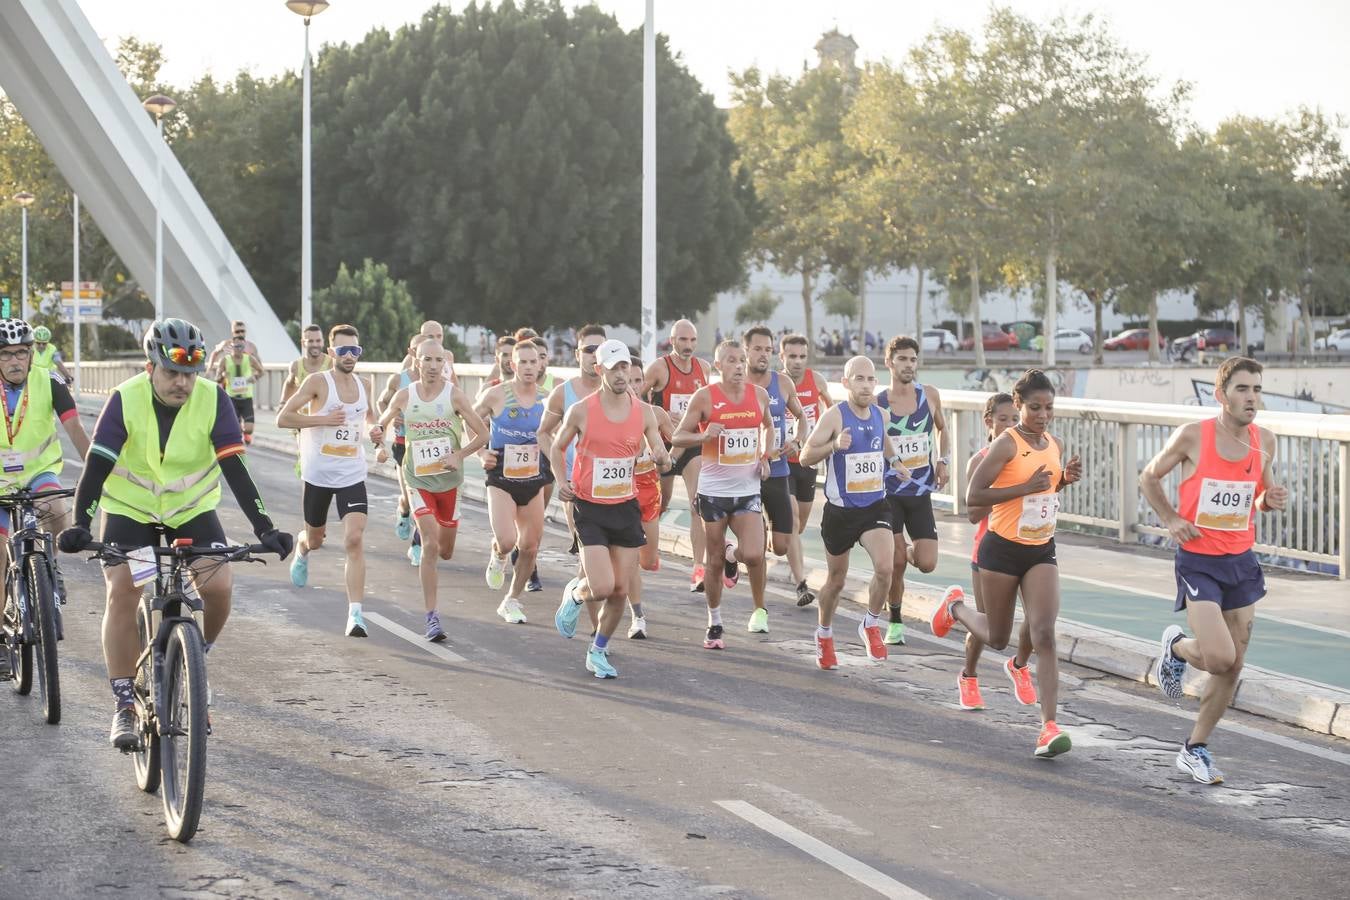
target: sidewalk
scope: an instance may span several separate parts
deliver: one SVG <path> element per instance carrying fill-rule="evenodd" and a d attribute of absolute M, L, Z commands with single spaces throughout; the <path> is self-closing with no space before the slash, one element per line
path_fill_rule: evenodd
<path fill-rule="evenodd" d="M 1350 591 L 1342 582 L 1314 576 L 1266 572 L 1268 595 L 1259 605 L 1253 640 L 1233 707 L 1320 732 L 1350 738 Z M 1131 547 L 1067 533 L 1057 536 L 1061 579 L 1060 657 L 1073 663 L 1141 682 L 1150 682 L 1160 634 L 1169 623 L 1184 624 L 1184 615 L 1172 612 L 1175 584 L 1170 553 L 1142 546 Z M 970 587 L 969 552 L 975 528 L 963 519 L 937 513 L 941 552 L 937 569 L 929 574 L 907 571 L 904 616 L 926 624 L 939 597 L 949 583 Z M 688 509 L 679 479 L 674 500 L 662 521 L 662 551 L 689 558 Z M 824 553 L 817 528 L 824 495 L 819 493 L 804 540 L 809 583 L 818 587 L 825 577 Z M 262 411 L 255 433 L 255 447 L 293 455 L 296 445 L 292 433 L 275 428 L 271 411 Z M 855 549 L 847 595 L 862 603 L 870 574 L 866 553 Z M 467 499 L 484 500 L 482 467 L 470 460 L 462 493 Z M 770 580 L 787 581 L 786 561 L 771 556 Z M 102 405 L 102 397 L 82 397 L 81 410 L 93 416 Z M 1191 671 L 1184 688 L 1196 697 L 1205 676 Z M 372 477 L 394 479 L 393 464 L 371 467 Z M 565 520 L 556 498 L 549 514 L 557 523 Z M 954 653 L 959 652 L 959 639 L 950 642 Z"/>

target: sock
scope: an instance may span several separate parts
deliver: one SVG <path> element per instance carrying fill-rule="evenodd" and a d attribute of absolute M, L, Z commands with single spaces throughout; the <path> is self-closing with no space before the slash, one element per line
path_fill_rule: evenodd
<path fill-rule="evenodd" d="M 630 604 L 634 618 L 643 618 L 642 605 L 639 601 L 639 603 Z"/>
<path fill-rule="evenodd" d="M 133 678 L 115 678 L 109 680 L 118 708 L 134 706 Z"/>
<path fill-rule="evenodd" d="M 214 645 L 214 642 L 204 642 L 203 646 L 204 650 L 203 649 L 204 654 L 208 654 Z"/>
<path fill-rule="evenodd" d="M 362 611 L 362 604 L 358 602 L 356 603 L 349 603 L 349 615 L 351 616 L 360 615 Z"/>
<path fill-rule="evenodd" d="M 964 679 L 973 679 L 977 676 L 970 674 L 969 675 L 963 667 L 959 676 Z"/>
<path fill-rule="evenodd" d="M 415 546 L 421 546 L 422 543 L 420 531 L 415 531 L 412 540 L 412 544 Z"/>
<path fill-rule="evenodd" d="M 864 628 L 870 628 L 879 626 L 880 617 L 869 610 L 864 616 L 863 624 Z"/>
<path fill-rule="evenodd" d="M 510 554 L 510 561 L 512 565 L 516 564 L 518 560 L 519 554 L 518 548 L 513 548 Z"/>
<path fill-rule="evenodd" d="M 431 610 L 426 613 L 426 619 L 429 624 L 433 619 L 438 618 L 438 614 L 436 610 Z"/>
<path fill-rule="evenodd" d="M 832 638 L 832 627 L 826 627 L 818 626 L 815 633 L 818 638 Z"/>
<path fill-rule="evenodd" d="M 594 646 L 599 650 L 605 650 L 609 641 L 609 638 L 602 634 L 595 634 Z"/>
<path fill-rule="evenodd" d="M 1199 742 L 1193 743 L 1188 739 L 1185 744 L 1185 749 L 1188 751 L 1194 750 L 1195 748 L 1207 746 L 1206 742 Z"/>
<path fill-rule="evenodd" d="M 718 626 L 723 625 L 720 607 L 708 610 L 708 614 L 709 626 Z"/>
<path fill-rule="evenodd" d="M 902 623 L 903 619 L 901 613 L 902 609 L 901 605 L 889 605 L 889 621 L 893 623 Z"/>
<path fill-rule="evenodd" d="M 798 582 L 797 586 L 797 590 L 801 590 L 806 588 L 807 584 L 805 579 L 803 579 Z"/>

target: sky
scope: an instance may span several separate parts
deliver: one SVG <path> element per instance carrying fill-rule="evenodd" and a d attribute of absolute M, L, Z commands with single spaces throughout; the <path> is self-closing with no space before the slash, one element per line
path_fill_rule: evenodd
<path fill-rule="evenodd" d="M 1350 2 L 1343 0 L 1083 0 L 1006 0 L 1005 5 L 1041 23 L 1059 14 L 1102 16 L 1123 45 L 1148 58 L 1149 69 L 1165 85 L 1181 79 L 1192 84 L 1191 117 L 1207 130 L 1234 114 L 1276 117 L 1304 105 L 1350 118 Z M 901 60 L 908 49 L 937 25 L 978 31 L 990 5 L 969 0 L 656 0 L 656 24 L 696 78 L 724 105 L 729 103 L 728 71 L 757 66 L 767 72 L 794 73 L 815 60 L 814 45 L 822 33 L 834 27 L 857 40 L 860 61 Z M 230 0 L 208 4 L 184 3 L 180 0 L 82 0 L 79 5 L 109 46 L 128 33 L 161 44 L 169 60 L 163 74 L 170 84 L 188 84 L 207 72 L 226 79 L 242 68 L 262 77 L 298 67 L 303 55 L 303 25 L 281 0 Z M 327 42 L 357 42 L 372 28 L 394 29 L 417 21 L 435 4 L 429 0 L 333 0 L 328 10 L 311 21 L 315 49 Z M 645 0 L 595 0 L 595 5 L 615 15 L 625 28 L 641 27 Z M 468 4 L 457 0 L 447 5 L 458 11 Z"/>

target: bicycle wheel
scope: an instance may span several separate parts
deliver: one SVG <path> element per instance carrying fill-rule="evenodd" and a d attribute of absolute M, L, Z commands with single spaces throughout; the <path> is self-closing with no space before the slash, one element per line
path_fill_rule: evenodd
<path fill-rule="evenodd" d="M 61 717 L 61 699 L 58 664 L 58 640 L 54 589 L 47 559 L 43 556 L 34 554 L 24 560 L 25 578 L 33 618 L 37 652 L 37 674 L 45 721 L 49 724 L 59 724 Z"/>
<path fill-rule="evenodd" d="M 175 840 L 186 844 L 197 831 L 205 787 L 208 713 L 205 656 L 201 637 L 194 622 L 180 622 L 174 624 L 170 632 L 163 663 L 161 705 L 166 721 L 161 722 L 160 750 L 162 783 L 161 791 L 168 833 Z"/>
<path fill-rule="evenodd" d="M 141 747 L 132 754 L 137 786 L 144 792 L 154 794 L 159 788 L 161 780 L 160 757 L 160 739 L 153 726 L 148 715 L 140 715 L 138 723 L 141 733 Z M 149 686 L 152 682 L 153 672 L 152 654 L 143 652 L 150 646 L 153 639 L 148 616 L 148 607 L 143 600 L 137 606 L 137 627 L 143 659 L 134 679 L 134 687 L 138 700 L 138 710 L 144 711 L 149 705 Z"/>
<path fill-rule="evenodd" d="M 26 586 L 16 580 L 8 583 L 8 595 L 6 607 L 6 629 L 10 643 L 7 646 L 13 691 L 20 695 L 27 695 L 31 692 L 33 673 L 33 645 L 24 640 L 25 628 L 25 617 L 20 611 L 21 605 L 26 608 L 27 600 L 20 595 L 26 592 Z"/>

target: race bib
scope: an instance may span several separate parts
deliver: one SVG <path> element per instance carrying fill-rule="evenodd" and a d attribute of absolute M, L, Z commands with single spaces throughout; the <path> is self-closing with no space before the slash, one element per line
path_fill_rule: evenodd
<path fill-rule="evenodd" d="M 845 455 L 845 492 L 859 494 L 880 492 L 883 488 L 883 481 L 885 466 L 883 455 L 880 451 L 850 453 Z"/>
<path fill-rule="evenodd" d="M 1205 478 L 1202 482 L 1195 524 L 1199 527 L 1227 531 L 1244 531 L 1248 529 L 1255 498 L 1257 483 L 1250 481 L 1229 481 Z"/>
<path fill-rule="evenodd" d="M 717 462 L 727 466 L 744 465 L 756 462 L 758 457 L 759 429 L 729 429 L 721 432 Z"/>
<path fill-rule="evenodd" d="M 323 439 L 320 444 L 320 453 L 325 456 L 340 458 L 353 458 L 358 455 L 362 429 L 360 423 L 350 423 L 345 425 L 324 429 Z"/>
<path fill-rule="evenodd" d="M 602 458 L 598 457 L 593 460 L 591 494 L 594 499 L 627 499 L 634 494 L 634 484 L 635 462 L 634 458 Z"/>
<path fill-rule="evenodd" d="M 235 376 L 230 378 L 230 390 L 235 393 L 242 393 L 248 390 L 252 380 L 246 376 Z"/>
<path fill-rule="evenodd" d="M 656 465 L 649 449 L 644 451 L 636 460 L 635 475 L 645 475 L 655 471 Z"/>
<path fill-rule="evenodd" d="M 686 411 L 692 398 L 693 394 L 669 394 L 669 412 L 672 418 L 678 423 L 679 419 Z"/>
<path fill-rule="evenodd" d="M 1056 529 L 1056 522 L 1060 501 L 1058 493 L 1025 495 L 1022 500 L 1022 510 L 1018 525 L 1018 537 L 1024 541 L 1043 542 L 1053 537 Z"/>
<path fill-rule="evenodd" d="M 508 444 L 503 447 L 501 461 L 504 477 L 508 479 L 525 480 L 538 477 L 541 471 L 539 445 L 535 444 L 520 445 L 514 444 Z"/>
<path fill-rule="evenodd" d="M 925 433 L 896 436 L 894 440 L 903 465 L 909 469 L 924 468 L 929 466 L 931 447 L 930 434 Z"/>
<path fill-rule="evenodd" d="M 154 579 L 158 570 L 154 547 L 146 546 L 128 552 L 128 563 L 134 587 L 141 587 Z"/>
<path fill-rule="evenodd" d="M 412 457 L 414 476 L 431 476 L 446 473 L 445 462 L 455 450 L 449 436 L 437 436 L 408 442 L 408 452 Z"/>
<path fill-rule="evenodd" d="M 21 472 L 24 468 L 23 452 L 13 450 L 0 452 L 0 468 L 5 473 L 14 473 Z"/>

